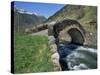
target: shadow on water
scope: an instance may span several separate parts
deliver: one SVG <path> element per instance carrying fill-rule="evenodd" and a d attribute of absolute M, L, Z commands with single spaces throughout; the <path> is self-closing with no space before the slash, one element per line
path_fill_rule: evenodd
<path fill-rule="evenodd" d="M 62 71 L 69 70 L 68 67 L 67 62 L 65 60 L 66 56 L 70 55 L 69 54 L 80 46 L 83 46 L 81 45 L 70 43 L 66 42 L 64 43 L 59 43 L 57 49 L 58 47 L 58 52 L 60 56 L 60 57 L 59 61 L 62 69 Z"/>

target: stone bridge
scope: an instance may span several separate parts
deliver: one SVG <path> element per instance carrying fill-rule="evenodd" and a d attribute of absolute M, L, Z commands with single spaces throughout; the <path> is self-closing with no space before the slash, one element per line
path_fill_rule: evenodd
<path fill-rule="evenodd" d="M 51 60 L 54 66 L 54 71 L 58 71 L 62 69 L 61 68 L 59 61 L 60 57 L 57 49 L 59 43 L 64 43 L 64 42 L 77 44 L 78 45 L 89 45 L 93 44 L 91 45 L 97 44 L 95 43 L 90 40 L 91 38 L 91 37 L 95 39 L 97 38 L 95 38 L 89 33 L 87 33 L 79 22 L 75 20 L 67 19 L 68 20 L 64 20 L 56 23 L 57 22 L 54 22 L 48 23 L 48 34 L 49 40 L 48 38 L 49 42 L 50 50 L 52 54 L 51 56 Z"/>
<path fill-rule="evenodd" d="M 74 20 L 73 20 L 67 19 L 69 20 L 64 20 L 58 23 L 50 23 L 52 24 L 47 26 L 49 26 L 48 29 L 49 31 L 48 32 L 49 36 L 54 36 L 55 40 L 56 38 L 55 43 L 57 44 L 64 41 L 73 43 L 83 45 L 85 42 L 85 31 L 78 21 Z"/>
<path fill-rule="evenodd" d="M 59 61 L 60 57 L 57 49 L 57 45 L 61 42 L 67 42 L 76 44 L 83 45 L 85 41 L 85 31 L 78 21 L 74 20 L 66 19 L 68 20 L 64 20 L 60 22 L 57 22 L 59 23 L 53 22 L 49 23 L 48 28 L 49 42 L 50 50 L 52 54 L 51 59 L 51 60 L 54 65 L 54 71 L 62 70 L 61 69 L 61 67 Z"/>

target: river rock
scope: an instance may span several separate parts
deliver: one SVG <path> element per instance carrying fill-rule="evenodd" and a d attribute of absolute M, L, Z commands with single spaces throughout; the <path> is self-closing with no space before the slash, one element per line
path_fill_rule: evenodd
<path fill-rule="evenodd" d="M 60 58 L 58 53 L 57 52 L 55 53 L 51 56 L 51 60 L 53 64 L 54 68 L 54 71 L 57 71 L 61 70 L 60 63 L 59 62 L 59 58 Z"/>
<path fill-rule="evenodd" d="M 55 44 L 55 40 L 54 36 L 50 36 L 48 37 L 49 43 L 48 41 L 49 45 L 51 44 Z"/>
<path fill-rule="evenodd" d="M 59 58 L 60 58 L 58 53 L 56 53 L 58 52 L 54 53 L 51 57 L 52 60 L 56 59 L 59 60 Z"/>
<path fill-rule="evenodd" d="M 56 44 L 52 44 L 51 46 L 50 44 L 50 49 L 51 53 L 53 53 L 57 52 L 57 45 Z"/>

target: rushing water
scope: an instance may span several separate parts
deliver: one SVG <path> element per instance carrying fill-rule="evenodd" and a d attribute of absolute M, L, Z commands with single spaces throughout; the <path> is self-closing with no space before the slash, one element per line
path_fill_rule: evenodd
<path fill-rule="evenodd" d="M 58 52 L 60 56 L 60 63 L 63 71 L 66 70 L 75 70 L 90 69 L 96 69 L 97 67 L 97 49 L 89 48 L 78 45 L 72 44 L 66 44 L 68 45 L 64 44 L 59 44 L 58 47 Z"/>

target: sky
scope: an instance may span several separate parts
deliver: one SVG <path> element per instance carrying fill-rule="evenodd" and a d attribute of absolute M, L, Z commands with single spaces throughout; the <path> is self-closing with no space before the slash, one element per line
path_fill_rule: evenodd
<path fill-rule="evenodd" d="M 50 16 L 51 16 L 56 12 L 61 9 L 64 5 L 65 4 L 55 4 L 47 3 L 43 3 L 29 2 L 23 2 L 15 1 L 14 4 L 15 7 L 19 9 L 22 9 L 29 12 L 35 13 L 39 15 L 44 16 L 47 18 Z"/>

